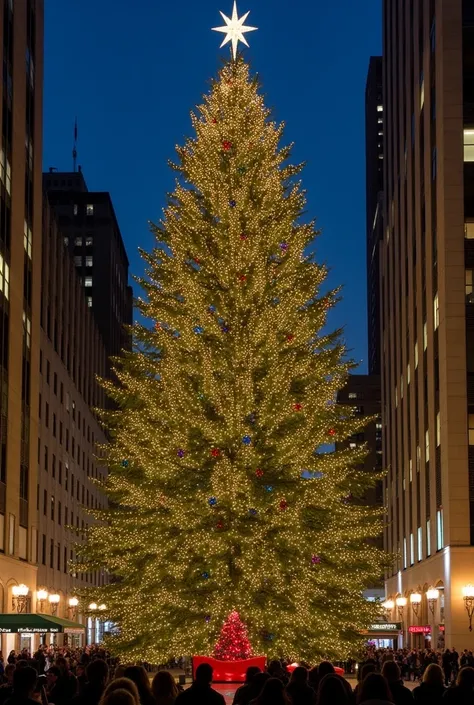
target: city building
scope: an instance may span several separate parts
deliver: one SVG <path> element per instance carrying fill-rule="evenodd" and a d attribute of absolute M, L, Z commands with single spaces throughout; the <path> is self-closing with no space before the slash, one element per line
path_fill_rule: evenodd
<path fill-rule="evenodd" d="M 474 633 L 469 629 L 474 601 L 474 503 L 474 311 L 473 282 L 474 260 L 474 7 L 463 0 L 384 0 L 384 226 L 381 273 L 382 399 L 384 466 L 388 472 L 384 488 L 389 513 L 383 539 L 388 550 L 398 556 L 386 577 L 387 619 L 402 622 L 405 642 L 474 649 Z"/>
<path fill-rule="evenodd" d="M 365 444 L 367 448 L 367 454 L 362 469 L 370 473 L 380 473 L 382 469 L 382 434 L 380 377 L 376 375 L 366 375 L 350 374 L 345 387 L 338 392 L 337 403 L 354 408 L 354 412 L 358 417 L 367 417 L 367 424 L 364 431 L 350 437 L 342 442 L 335 445 L 339 448 L 350 447 L 354 448 L 359 445 Z M 383 498 L 382 484 L 380 480 L 374 487 L 367 491 L 363 499 L 364 503 L 373 506 L 382 506 Z M 366 595 L 368 599 L 379 599 L 383 597 L 383 576 L 381 575 L 380 584 L 371 586 L 367 591 Z M 382 538 L 377 542 L 382 548 Z"/>
<path fill-rule="evenodd" d="M 383 100 L 382 57 L 371 57 L 366 84 L 365 107 L 366 133 L 366 245 L 367 267 L 367 310 L 368 332 L 368 368 L 369 374 L 380 375 L 380 245 L 383 235 Z"/>
<path fill-rule="evenodd" d="M 105 377 L 106 371 L 106 352 L 98 328 L 84 295 L 81 282 L 45 194 L 43 214 L 43 226 L 40 357 L 39 366 L 40 393 L 39 398 L 39 431 L 37 451 L 38 477 L 37 509 L 39 513 L 39 537 L 37 595 L 43 598 L 36 611 L 72 620 L 82 620 L 77 610 L 77 588 L 105 584 L 104 571 L 72 574 L 69 567 L 75 558 L 75 544 L 82 541 L 82 531 L 93 520 L 87 510 L 102 509 L 108 502 L 94 482 L 105 479 L 107 470 L 97 459 L 100 454 L 100 445 L 107 441 L 92 409 L 105 407 L 105 395 L 95 376 Z M 102 624 L 88 621 L 88 642 L 97 642 Z M 67 635 L 78 643 L 85 631 L 69 627 Z"/>
<path fill-rule="evenodd" d="M 40 337 L 42 182 L 42 152 L 43 0 L 0 0 L 0 35 L 3 60 L 0 165 L 0 390 L 1 405 L 0 426 L 0 613 L 13 611 L 20 603 L 29 611 L 35 611 L 37 566 L 38 518 L 36 505 L 39 380 L 35 371 L 39 366 Z M 5 654 L 11 648 L 17 634 L 1 635 L 1 648 Z"/>
<path fill-rule="evenodd" d="M 118 356 L 123 349 L 130 349 L 131 339 L 124 326 L 132 323 L 133 294 L 128 282 L 128 270 L 129 264 L 122 237 L 109 192 L 89 192 L 80 167 L 78 172 L 59 172 L 51 170 L 43 175 L 44 185 L 50 203 L 57 216 L 58 224 L 82 282 L 87 302 L 92 311 L 104 343 L 107 357 L 107 376 L 111 372 L 110 356 Z"/>

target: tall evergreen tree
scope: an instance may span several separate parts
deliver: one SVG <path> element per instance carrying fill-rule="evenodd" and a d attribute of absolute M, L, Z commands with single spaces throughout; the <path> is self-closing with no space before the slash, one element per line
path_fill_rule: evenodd
<path fill-rule="evenodd" d="M 81 570 L 108 569 L 112 582 L 87 596 L 107 605 L 105 615 L 117 623 L 119 633 L 111 639 L 114 650 L 128 658 L 160 663 L 176 655 L 211 653 L 223 621 L 236 609 L 247 627 L 254 653 L 311 661 L 322 655 L 344 657 L 358 643 L 360 630 L 375 618 L 375 607 L 363 600 L 363 589 L 381 576 L 383 555 L 369 539 L 381 533 L 381 513 L 357 500 L 374 480 L 360 469 L 366 449 L 332 448 L 332 444 L 360 431 L 362 421 L 334 403 L 350 369 L 340 332 L 326 333 L 326 315 L 336 301 L 337 291 L 324 292 L 326 270 L 309 253 L 314 245 L 314 224 L 303 221 L 305 197 L 297 178 L 302 167 L 287 164 L 291 148 L 279 146 L 283 128 L 273 122 L 246 63 L 240 58 L 224 65 L 198 112 L 191 115 L 195 136 L 178 149 L 177 180 L 161 223 L 155 227 L 156 247 L 151 253 L 143 253 L 148 275 L 140 282 L 147 296 L 137 304 L 146 323 L 134 326 L 136 348 L 117 365 L 118 385 L 105 384 L 118 409 L 103 415 L 112 440 L 104 452 L 111 472 L 106 484 L 111 509 L 96 513 L 101 522 L 90 530 Z"/>

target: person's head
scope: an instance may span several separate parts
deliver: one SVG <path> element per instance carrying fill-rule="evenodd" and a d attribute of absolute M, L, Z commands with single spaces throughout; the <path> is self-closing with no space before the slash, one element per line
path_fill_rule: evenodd
<path fill-rule="evenodd" d="M 213 673 L 213 669 L 211 665 L 207 663 L 201 663 L 197 668 L 195 672 L 195 682 L 201 685 L 209 685 L 212 683 Z"/>
<path fill-rule="evenodd" d="M 313 666 L 309 671 L 308 676 L 309 684 L 314 687 L 316 687 L 319 682 L 318 666 Z"/>
<path fill-rule="evenodd" d="M 291 682 L 296 683 L 300 685 L 305 685 L 308 681 L 308 672 L 306 668 L 302 666 L 297 666 L 294 670 L 291 676 Z"/>
<path fill-rule="evenodd" d="M 260 668 L 256 666 L 251 666 L 246 669 L 245 683 L 248 684 L 250 683 L 256 674 L 260 672 Z"/>
<path fill-rule="evenodd" d="M 115 668 L 114 675 L 114 679 L 123 678 L 127 667 L 125 664 L 120 664 Z"/>
<path fill-rule="evenodd" d="M 285 687 L 282 681 L 278 678 L 270 677 L 265 683 L 261 692 L 256 701 L 257 705 L 288 705 L 290 702 L 284 690 Z"/>
<path fill-rule="evenodd" d="M 63 672 L 69 671 L 68 670 L 68 664 L 67 659 L 62 656 L 58 656 L 55 661 L 56 666 Z"/>
<path fill-rule="evenodd" d="M 16 669 L 18 670 L 26 667 L 27 665 L 28 667 L 28 663 L 26 659 L 19 659 L 16 663 Z"/>
<path fill-rule="evenodd" d="M 319 680 L 320 680 L 329 674 L 334 674 L 335 672 L 334 667 L 331 662 L 327 661 L 322 661 L 318 666 L 318 674 Z"/>
<path fill-rule="evenodd" d="M 251 694 L 252 692 L 252 699 L 260 695 L 261 692 L 266 681 L 270 679 L 271 675 L 267 672 L 258 672 L 253 678 L 250 684 Z"/>
<path fill-rule="evenodd" d="M 37 672 L 32 668 L 28 666 L 22 669 L 16 669 L 13 675 L 13 689 L 15 694 L 27 696 L 33 693 L 36 686 L 37 678 Z"/>
<path fill-rule="evenodd" d="M 7 664 L 4 670 L 4 674 L 7 679 L 8 683 L 12 683 L 13 679 L 13 674 L 16 669 L 15 664 Z"/>
<path fill-rule="evenodd" d="M 317 705 L 333 705 L 337 702 L 337 705 L 348 705 L 350 701 L 349 700 L 346 689 L 338 676 L 334 673 L 329 673 L 323 677 L 319 683 L 317 694 Z"/>
<path fill-rule="evenodd" d="M 443 672 L 441 668 L 438 664 L 430 663 L 426 669 L 423 675 L 423 683 L 432 686 L 439 686 L 444 687 L 444 681 Z"/>
<path fill-rule="evenodd" d="M 383 664 L 382 671 L 382 675 L 385 677 L 389 684 L 391 683 L 395 683 L 399 682 L 401 678 L 401 674 L 400 669 L 397 663 L 393 661 L 387 661 Z"/>
<path fill-rule="evenodd" d="M 152 692 L 155 698 L 162 696 L 166 696 L 176 698 L 179 692 L 173 677 L 169 671 L 158 671 L 153 678 L 152 687 Z"/>
<path fill-rule="evenodd" d="M 281 664 L 279 660 L 275 659 L 269 662 L 267 671 L 272 674 L 280 673 L 281 671 Z"/>
<path fill-rule="evenodd" d="M 131 679 L 125 677 L 121 677 L 113 680 L 108 684 L 104 692 L 102 698 L 116 690 L 127 690 L 134 698 L 137 705 L 140 703 L 140 698 L 137 686 Z"/>
<path fill-rule="evenodd" d="M 464 689 L 472 690 L 474 687 L 474 668 L 467 666 L 460 669 L 456 681 L 456 685 L 461 687 Z"/>
<path fill-rule="evenodd" d="M 144 704 L 152 699 L 151 687 L 148 675 L 144 667 L 137 665 L 128 666 L 124 673 L 125 677 L 131 679 L 136 684 L 140 697 L 140 701 Z"/>
<path fill-rule="evenodd" d="M 116 689 L 108 693 L 103 695 L 98 705 L 139 705 L 139 701 L 135 697 L 129 690 L 123 689 Z"/>
<path fill-rule="evenodd" d="M 77 677 L 81 677 L 85 675 L 85 673 L 86 669 L 85 664 L 79 663 L 76 667 L 76 675 Z"/>
<path fill-rule="evenodd" d="M 358 678 L 361 683 L 364 680 L 366 676 L 372 673 L 376 672 L 376 666 L 374 663 L 370 662 L 368 663 L 364 663 L 360 669 L 359 668 Z"/>
<path fill-rule="evenodd" d="M 361 683 L 357 700 L 358 704 L 362 703 L 368 700 L 380 700 L 391 701 L 392 699 L 388 683 L 385 677 L 380 674 L 371 671 L 364 679 Z"/>
<path fill-rule="evenodd" d="M 46 673 L 48 687 L 52 687 L 56 682 L 62 673 L 58 667 L 54 665 L 50 667 Z"/>
<path fill-rule="evenodd" d="M 95 659 L 88 664 L 86 668 L 86 675 L 87 681 L 91 684 L 95 686 L 105 686 L 108 679 L 109 669 L 107 664 L 104 660 L 100 659 Z"/>

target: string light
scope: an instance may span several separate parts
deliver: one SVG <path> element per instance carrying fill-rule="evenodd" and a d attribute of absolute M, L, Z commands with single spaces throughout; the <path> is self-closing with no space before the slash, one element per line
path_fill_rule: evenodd
<path fill-rule="evenodd" d="M 175 656 L 212 653 L 222 624 L 235 609 L 247 629 L 253 653 L 313 662 L 322 656 L 343 659 L 357 648 L 360 632 L 376 619 L 377 606 L 363 599 L 363 589 L 380 579 L 386 558 L 370 539 L 380 535 L 383 511 L 363 505 L 364 492 L 380 477 L 359 470 L 365 455 L 364 446 L 323 451 L 337 431 L 338 442 L 363 430 L 364 420 L 333 402 L 351 367 L 341 337 L 324 331 L 328 312 L 337 301 L 338 291 L 326 291 L 326 268 L 304 254 L 315 236 L 314 224 L 304 222 L 305 196 L 296 178 L 302 167 L 289 165 L 290 148 L 279 148 L 283 128 L 272 121 L 247 64 L 240 59 L 225 65 L 192 120 L 195 136 L 178 149 L 178 182 L 160 223 L 154 226 L 156 249 L 143 255 L 148 274 L 141 282 L 146 296 L 137 303 L 144 322 L 134 326 L 136 349 L 116 365 L 118 382 L 102 383 L 117 407 L 102 414 L 113 441 L 104 450 L 111 473 L 103 486 L 110 499 L 109 509 L 96 512 L 76 573 L 105 568 L 113 579 L 80 595 L 82 605 L 104 605 L 104 617 L 118 624 L 117 634 L 107 636 L 107 645 L 126 660 L 162 663 Z M 245 286 L 238 278 L 245 271 Z"/>

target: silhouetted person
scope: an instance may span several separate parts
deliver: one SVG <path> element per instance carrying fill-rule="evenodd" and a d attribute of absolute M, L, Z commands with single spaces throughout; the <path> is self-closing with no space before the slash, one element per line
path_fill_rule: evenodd
<path fill-rule="evenodd" d="M 196 669 L 194 681 L 190 688 L 180 694 L 176 700 L 176 705 L 225 705 L 225 698 L 211 687 L 213 674 L 213 669 L 208 663 L 202 663 Z"/>

